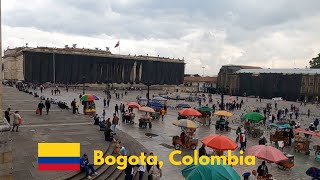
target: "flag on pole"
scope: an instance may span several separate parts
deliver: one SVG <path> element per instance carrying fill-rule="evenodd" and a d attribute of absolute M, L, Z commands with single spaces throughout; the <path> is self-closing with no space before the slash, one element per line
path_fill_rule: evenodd
<path fill-rule="evenodd" d="M 120 45 L 120 41 L 118 41 L 114 48 L 116 48 Z"/>

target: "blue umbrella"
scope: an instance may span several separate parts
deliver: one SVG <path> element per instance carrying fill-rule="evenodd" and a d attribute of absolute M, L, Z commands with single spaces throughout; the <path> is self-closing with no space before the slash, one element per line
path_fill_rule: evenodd
<path fill-rule="evenodd" d="M 157 102 L 149 102 L 148 106 L 157 107 L 163 107 L 163 105 L 161 103 Z"/>
<path fill-rule="evenodd" d="M 191 106 L 187 104 L 179 104 L 175 107 L 180 108 L 191 108 Z"/>
<path fill-rule="evenodd" d="M 143 97 L 139 98 L 140 101 L 148 101 L 148 99 Z"/>
<path fill-rule="evenodd" d="M 168 100 L 162 97 L 154 97 L 153 100 L 160 101 L 166 101 Z"/>

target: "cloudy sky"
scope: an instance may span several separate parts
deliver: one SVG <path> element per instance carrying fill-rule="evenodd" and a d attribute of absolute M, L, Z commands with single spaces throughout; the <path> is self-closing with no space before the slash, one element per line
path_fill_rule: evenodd
<path fill-rule="evenodd" d="M 22 0 L 2 0 L 3 48 L 21 46 L 27 42 L 31 46 L 47 46 L 62 47 L 66 44 L 78 44 L 78 47 L 101 48 L 109 47 L 113 53 L 118 53 L 118 49 L 112 48 L 120 39 L 121 54 L 137 54 L 161 56 L 175 58 L 184 58 L 186 63 L 186 73 L 195 73 L 202 74 L 204 66 L 205 75 L 216 75 L 222 65 L 229 64 L 254 65 L 266 68 L 306 68 L 309 60 L 320 52 L 320 0 L 172 0 Z"/>

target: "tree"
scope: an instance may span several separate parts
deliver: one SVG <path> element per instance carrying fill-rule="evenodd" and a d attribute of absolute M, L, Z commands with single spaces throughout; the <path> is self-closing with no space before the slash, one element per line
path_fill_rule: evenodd
<path fill-rule="evenodd" d="M 320 68 L 320 52 L 317 57 L 313 58 L 311 58 L 313 59 L 309 61 L 310 67 L 311 68 Z"/>

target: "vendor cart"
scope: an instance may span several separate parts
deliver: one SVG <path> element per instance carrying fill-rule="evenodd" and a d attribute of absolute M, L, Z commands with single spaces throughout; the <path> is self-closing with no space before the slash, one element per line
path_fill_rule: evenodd
<path fill-rule="evenodd" d="M 283 131 L 275 131 L 275 132 L 274 134 L 270 134 L 270 143 L 274 142 L 275 143 L 279 141 L 283 141 L 284 142 L 284 146 L 288 146 L 289 142 L 289 138 L 285 136 Z"/>
<path fill-rule="evenodd" d="M 309 146 L 310 142 L 308 138 L 302 137 L 298 135 L 296 135 L 295 138 L 295 152 L 303 152 L 307 155 L 311 154 L 310 153 Z"/>
<path fill-rule="evenodd" d="M 250 135 L 254 138 L 259 137 L 263 135 L 263 130 L 262 130 L 257 126 L 259 125 L 248 123 L 250 122 L 246 122 L 244 127 L 246 131 L 246 133 Z"/>
<path fill-rule="evenodd" d="M 294 155 L 289 154 L 285 154 L 288 159 L 289 160 L 278 162 L 280 163 L 277 163 L 279 169 L 283 170 L 292 168 L 293 166 L 294 168 Z"/>

